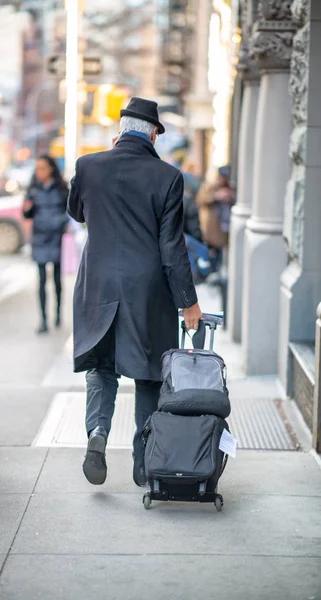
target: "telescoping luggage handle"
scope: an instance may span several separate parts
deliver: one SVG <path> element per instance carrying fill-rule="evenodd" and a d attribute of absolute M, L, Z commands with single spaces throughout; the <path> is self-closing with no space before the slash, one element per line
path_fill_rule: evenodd
<path fill-rule="evenodd" d="M 223 320 L 224 312 L 213 314 L 203 313 L 203 317 L 199 323 L 199 327 L 196 333 L 193 335 L 192 340 L 194 348 L 203 349 L 205 344 L 206 331 L 206 327 L 209 327 L 210 331 L 210 341 L 209 346 L 210 350 L 213 350 L 214 342 L 214 331 L 216 330 L 217 326 L 223 324 Z M 185 340 L 187 331 L 184 320 L 181 324 L 182 331 L 181 342 L 181 348 L 185 348 Z M 178 315 L 183 316 L 183 312 L 184 311 L 180 310 Z"/>

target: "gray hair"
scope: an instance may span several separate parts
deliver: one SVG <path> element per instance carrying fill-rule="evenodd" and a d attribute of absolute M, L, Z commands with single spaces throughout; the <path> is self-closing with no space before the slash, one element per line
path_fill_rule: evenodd
<path fill-rule="evenodd" d="M 129 131 L 134 131 L 143 133 L 151 138 L 155 127 L 152 123 L 136 118 L 127 116 L 123 116 L 120 121 L 120 136 Z"/>

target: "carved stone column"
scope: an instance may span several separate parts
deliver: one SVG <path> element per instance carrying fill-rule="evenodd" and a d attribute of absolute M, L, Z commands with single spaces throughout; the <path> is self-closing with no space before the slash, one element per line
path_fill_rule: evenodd
<path fill-rule="evenodd" d="M 319 0 L 295 0 L 292 5 L 293 17 L 297 27 L 297 31 L 293 41 L 293 50 L 291 64 L 290 89 L 292 104 L 293 127 L 290 145 L 290 153 L 292 160 L 292 169 L 287 188 L 285 207 L 284 235 L 287 245 L 288 263 L 281 277 L 279 360 L 279 370 L 281 381 L 288 394 L 292 394 L 292 375 L 290 371 L 289 350 L 289 342 L 313 342 L 315 337 L 315 311 L 321 296 L 321 236 L 320 232 L 321 216 L 321 155 L 320 151 L 321 129 L 321 87 L 320 76 L 321 54 L 321 16 Z"/>
<path fill-rule="evenodd" d="M 239 54 L 238 71 L 243 80 L 243 95 L 241 111 L 238 154 L 237 204 L 232 209 L 229 251 L 229 268 L 228 327 L 234 341 L 241 341 L 242 304 L 243 286 L 243 259 L 245 224 L 251 214 L 254 153 L 254 143 L 260 76 L 256 63 L 249 55 L 249 31 L 252 24 L 250 20 L 251 16 L 249 9 L 248 0 L 244 0 L 241 4 L 242 14 L 241 20 L 242 30 L 242 41 Z"/>
<path fill-rule="evenodd" d="M 290 170 L 288 151 L 291 128 L 291 108 L 288 90 L 289 72 L 293 36 L 295 29 L 292 19 L 291 0 L 260 0 L 258 7 L 258 19 L 253 26 L 250 53 L 257 61 L 261 74 L 261 80 L 258 103 L 255 139 L 252 214 L 246 225 L 244 256 L 244 282 L 242 324 L 242 338 L 246 373 L 251 374 L 269 374 L 277 372 L 278 363 L 279 311 L 279 284 L 281 274 L 285 266 L 286 256 L 282 235 L 284 210 L 284 197 Z"/>

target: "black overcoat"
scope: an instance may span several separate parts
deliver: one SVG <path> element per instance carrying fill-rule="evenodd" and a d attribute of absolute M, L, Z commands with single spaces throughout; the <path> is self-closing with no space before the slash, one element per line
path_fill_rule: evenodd
<path fill-rule="evenodd" d="M 31 243 L 32 249 L 32 257 L 37 263 L 42 265 L 51 262 L 58 265 L 61 261 L 62 238 L 68 224 L 67 207 L 67 202 L 68 192 L 67 187 L 61 190 L 55 182 L 46 188 L 39 183 L 33 183 L 28 190 L 26 197 L 32 201 L 32 208 L 24 213 L 25 218 L 33 219 Z"/>
<path fill-rule="evenodd" d="M 183 177 L 177 169 L 160 160 L 152 144 L 146 139 L 133 135 L 124 135 L 112 150 L 82 157 L 77 162 L 75 176 L 72 181 L 68 205 L 69 214 L 79 222 L 87 222 L 88 238 L 82 257 L 74 292 L 74 370 L 77 372 L 98 366 L 95 349 L 113 325 L 114 341 L 113 361 L 117 373 L 136 379 L 160 380 L 160 360 L 162 353 L 172 347 L 177 347 L 178 337 L 178 318 L 177 309 L 192 306 L 197 300 L 183 234 Z"/>

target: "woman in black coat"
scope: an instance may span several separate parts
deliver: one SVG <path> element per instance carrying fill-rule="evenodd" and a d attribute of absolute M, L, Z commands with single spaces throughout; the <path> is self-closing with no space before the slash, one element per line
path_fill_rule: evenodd
<path fill-rule="evenodd" d="M 39 296 L 41 312 L 41 323 L 37 333 L 44 333 L 48 331 L 46 307 L 46 263 L 53 263 L 57 305 L 56 312 L 56 328 L 60 325 L 61 287 L 61 256 L 62 238 L 68 223 L 66 208 L 68 193 L 68 188 L 62 177 L 57 165 L 53 158 L 47 155 L 42 155 L 37 159 L 35 172 L 27 192 L 24 204 L 24 217 L 33 220 L 33 226 L 31 242 L 32 248 L 32 258 L 38 264 L 39 274 Z"/>

